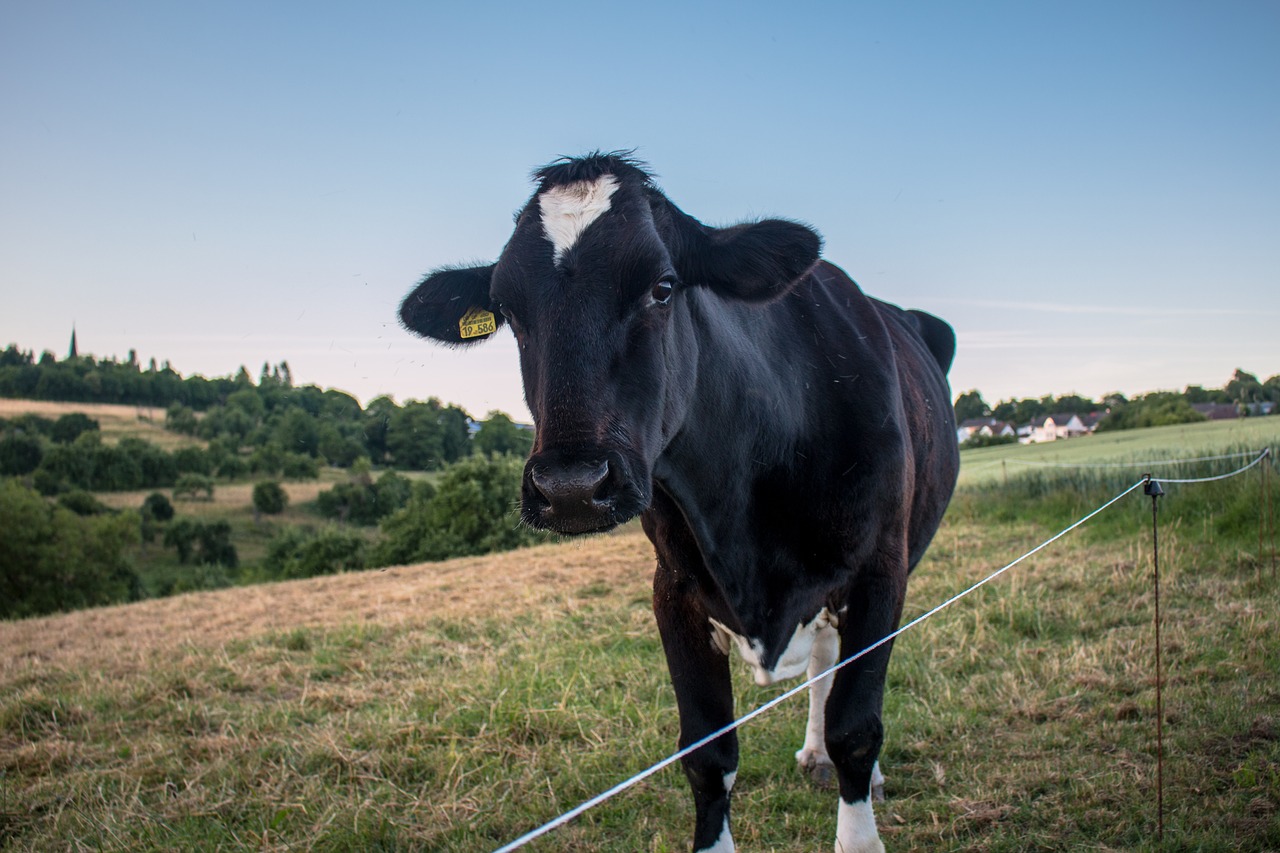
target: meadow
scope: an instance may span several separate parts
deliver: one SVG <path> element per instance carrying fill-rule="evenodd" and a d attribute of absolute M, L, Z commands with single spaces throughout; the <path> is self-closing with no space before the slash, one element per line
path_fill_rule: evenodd
<path fill-rule="evenodd" d="M 631 525 L 614 534 L 483 557 L 185 595 L 0 625 L 0 846 L 7 850 L 492 850 L 672 752 L 678 732 L 674 704 L 650 610 L 651 547 Z M 1085 526 L 901 637 L 896 644 L 885 702 L 887 800 L 876 813 L 889 850 L 1280 850 L 1280 584 L 1265 535 L 1262 467 L 1223 483 L 1169 487 L 1161 506 L 1160 557 L 1164 674 L 1164 838 L 1156 839 L 1156 733 L 1150 500 L 1137 491 Z M 1021 465 L 1013 460 L 1096 463 L 1204 455 L 1280 444 L 1280 418 L 1080 438 L 1053 446 L 965 451 L 963 485 L 928 556 L 913 576 L 904 618 L 911 619 L 1020 555 L 1142 475 L 1126 469 L 1075 470 Z M 835 793 L 813 789 L 796 770 L 793 755 L 803 738 L 805 701 L 797 698 L 744 727 L 734 810 L 739 850 L 829 850 L 835 827 Z M 532 850 L 675 851 L 687 849 L 693 809 L 681 771 L 670 767 L 527 848 Z M 759 688 L 735 665 L 740 713 L 789 687 Z M 1242 463 L 1229 460 L 1176 468 L 1196 475 L 1228 471 Z M 1272 466 L 1271 517 L 1280 483 Z"/>

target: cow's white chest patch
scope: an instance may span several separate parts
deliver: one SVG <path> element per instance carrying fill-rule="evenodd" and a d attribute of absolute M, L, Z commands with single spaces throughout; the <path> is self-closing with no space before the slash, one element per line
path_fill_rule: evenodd
<path fill-rule="evenodd" d="M 551 188 L 541 194 L 538 199 L 545 238 L 552 242 L 555 262 L 559 262 L 564 253 L 577 243 L 585 229 L 611 208 L 611 198 L 620 184 L 614 175 L 604 175 L 594 181 L 581 181 Z"/>
<path fill-rule="evenodd" d="M 766 686 L 777 681 L 795 677 L 805 673 L 811 656 L 815 640 L 822 629 L 838 627 L 838 617 L 824 607 L 811 622 L 798 624 L 794 633 L 773 668 L 767 670 L 762 664 L 764 649 L 761 641 L 736 634 L 717 620 L 709 619 L 712 629 L 711 642 L 726 655 L 735 645 L 741 657 L 755 669 L 754 680 L 758 685 Z"/>

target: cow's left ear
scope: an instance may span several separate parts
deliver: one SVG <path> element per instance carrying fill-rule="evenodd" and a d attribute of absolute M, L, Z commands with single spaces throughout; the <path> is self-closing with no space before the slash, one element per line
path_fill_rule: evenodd
<path fill-rule="evenodd" d="M 690 269 L 681 272 L 681 278 L 694 283 L 704 283 L 723 296 L 750 301 L 768 301 L 782 296 L 811 269 L 820 257 L 822 240 L 814 230 L 802 224 L 786 220 L 771 219 L 720 229 L 703 227 L 685 255 Z"/>
<path fill-rule="evenodd" d="M 442 269 L 428 274 L 402 302 L 399 312 L 401 322 L 410 332 L 451 345 L 467 345 L 487 339 L 504 323 L 503 316 L 494 312 L 489 294 L 490 282 L 495 265 L 479 267 Z"/>

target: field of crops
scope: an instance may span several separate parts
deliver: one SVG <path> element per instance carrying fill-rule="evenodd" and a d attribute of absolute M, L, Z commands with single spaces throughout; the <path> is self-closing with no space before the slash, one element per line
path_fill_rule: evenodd
<path fill-rule="evenodd" d="M 491 850 L 669 754 L 677 734 L 674 704 L 648 602 L 652 552 L 638 530 L 485 557 L 190 595 L 0 625 L 0 846 L 7 850 Z M 1164 841 L 1157 841 L 1151 502 L 1139 493 L 897 640 L 885 701 L 887 800 L 876 814 L 890 850 L 1280 850 L 1280 581 L 1271 562 L 1260 468 L 1223 483 L 1170 487 L 1162 505 L 1160 561 L 1164 644 Z M 906 618 L 914 617 L 1033 547 L 1113 494 L 1110 475 L 1048 467 L 1019 472 L 1013 460 L 1096 463 L 1220 453 L 1277 444 L 1278 419 L 1231 424 L 1076 439 L 1060 445 L 965 452 L 963 488 L 909 592 Z M 804 735 L 804 701 L 793 701 L 743 728 L 734 835 L 741 850 L 829 850 L 835 827 L 835 794 L 812 789 L 791 757 Z M 693 811 L 681 771 L 671 767 L 531 846 L 529 850 L 674 851 L 687 849 Z M 738 710 L 753 708 L 789 686 L 758 688 L 737 668 Z M 1272 467 L 1272 514 L 1280 491 Z M 1237 465 L 1200 462 L 1219 473 Z"/>

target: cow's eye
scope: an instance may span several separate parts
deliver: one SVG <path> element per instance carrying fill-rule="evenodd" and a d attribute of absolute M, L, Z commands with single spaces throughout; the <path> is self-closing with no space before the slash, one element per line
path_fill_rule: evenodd
<path fill-rule="evenodd" d="M 674 288 L 673 282 L 669 279 L 662 279 L 654 285 L 650 295 L 655 304 L 667 304 L 670 300 L 672 296 Z"/>

